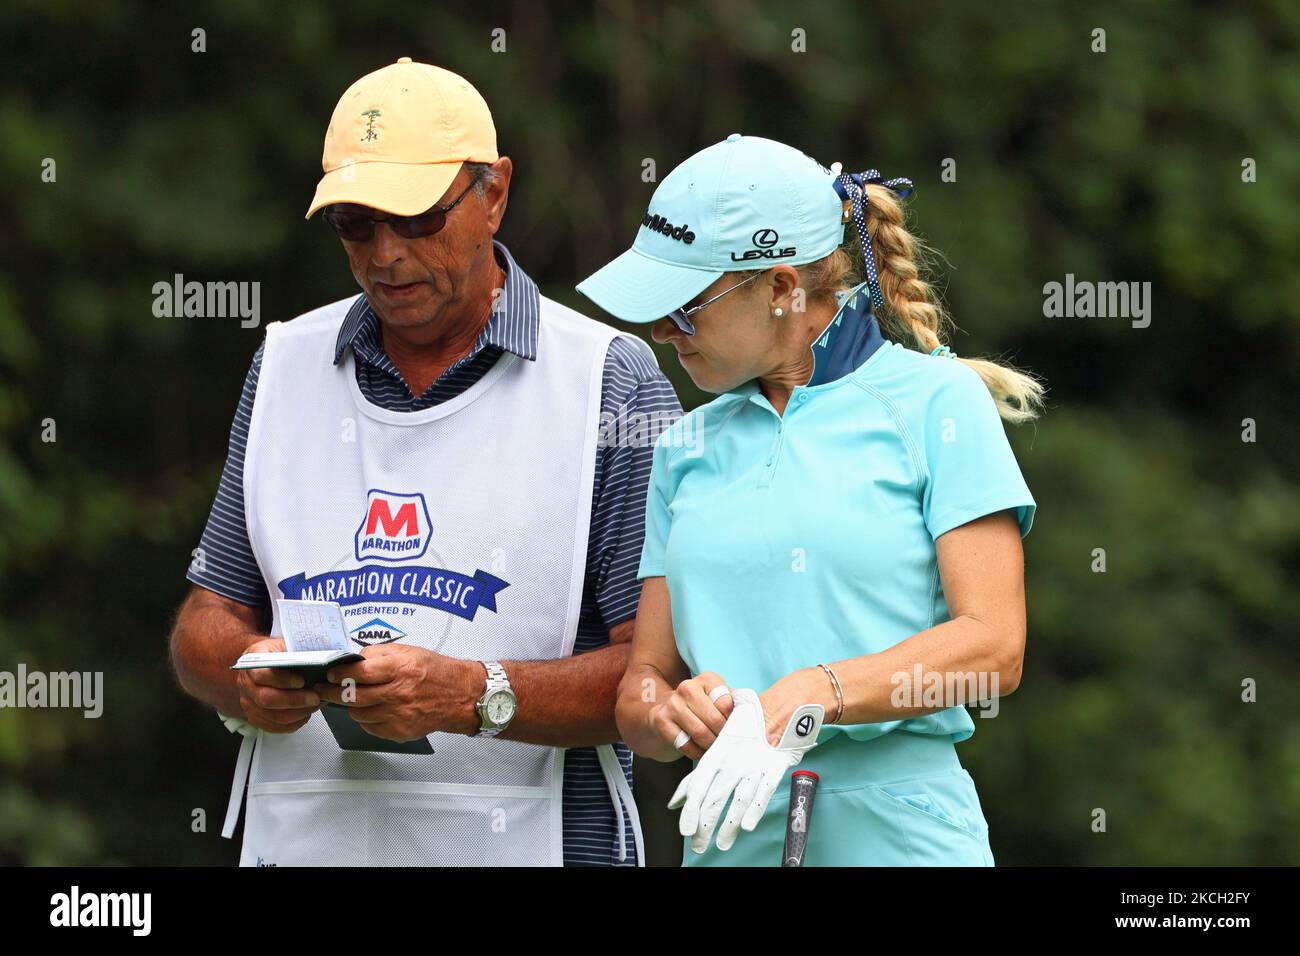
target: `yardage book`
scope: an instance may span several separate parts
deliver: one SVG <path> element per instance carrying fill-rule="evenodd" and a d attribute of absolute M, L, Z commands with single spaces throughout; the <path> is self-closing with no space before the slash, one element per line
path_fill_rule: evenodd
<path fill-rule="evenodd" d="M 288 669 L 301 676 L 308 687 L 326 680 L 326 673 L 331 667 L 363 660 L 363 656 L 353 650 L 348 638 L 341 608 L 337 603 L 277 599 L 283 641 L 288 649 L 283 652 L 261 652 L 242 655 L 231 668 L 237 670 L 264 668 Z M 430 754 L 434 752 L 427 738 L 406 742 L 391 741 L 369 734 L 354 719 L 347 706 L 324 702 L 321 711 L 337 743 L 344 750 L 395 753 Z"/>

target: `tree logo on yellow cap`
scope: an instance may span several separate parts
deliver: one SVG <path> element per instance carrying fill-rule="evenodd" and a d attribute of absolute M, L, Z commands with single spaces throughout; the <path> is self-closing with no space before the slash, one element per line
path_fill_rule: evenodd
<path fill-rule="evenodd" d="M 367 126 L 362 141 L 364 142 L 373 141 L 378 138 L 378 133 L 374 128 L 374 122 L 381 114 L 380 109 L 371 109 L 363 111 L 361 115 L 367 117 Z"/>

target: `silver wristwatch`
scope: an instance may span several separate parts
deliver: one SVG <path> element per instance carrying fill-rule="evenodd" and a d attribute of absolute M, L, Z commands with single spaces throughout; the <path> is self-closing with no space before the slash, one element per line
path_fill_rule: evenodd
<path fill-rule="evenodd" d="M 504 669 L 498 661 L 482 661 L 488 675 L 483 695 L 479 698 L 476 708 L 481 720 L 480 730 L 476 736 L 493 737 L 506 730 L 513 719 L 517 708 L 517 699 Z"/>

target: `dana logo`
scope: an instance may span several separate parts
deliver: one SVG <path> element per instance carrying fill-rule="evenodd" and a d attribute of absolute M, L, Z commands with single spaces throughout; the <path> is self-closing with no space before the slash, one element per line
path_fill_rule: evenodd
<path fill-rule="evenodd" d="M 363 645 L 370 645 L 388 643 L 399 640 L 407 635 L 406 633 L 378 618 L 374 618 L 349 632 L 354 641 Z"/>
<path fill-rule="evenodd" d="M 431 529 L 428 509 L 423 494 L 402 494 L 373 489 L 369 491 L 365 514 L 355 536 L 355 555 L 358 561 L 369 559 L 397 562 L 422 557 L 428 548 Z"/>

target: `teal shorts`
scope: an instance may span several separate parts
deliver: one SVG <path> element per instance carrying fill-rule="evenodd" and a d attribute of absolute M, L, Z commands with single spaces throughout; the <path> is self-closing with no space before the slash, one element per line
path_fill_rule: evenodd
<path fill-rule="evenodd" d="M 994 866 L 988 831 L 971 775 L 961 766 L 950 738 L 896 731 L 868 741 L 856 741 L 841 733 L 810 750 L 797 769 L 814 770 L 820 776 L 809 831 L 804 866 Z M 684 839 L 683 866 L 779 866 L 782 858 L 790 790 L 788 773 L 754 832 L 741 832 L 731 849 L 722 853 L 712 841 L 705 854 L 696 854 Z"/>

